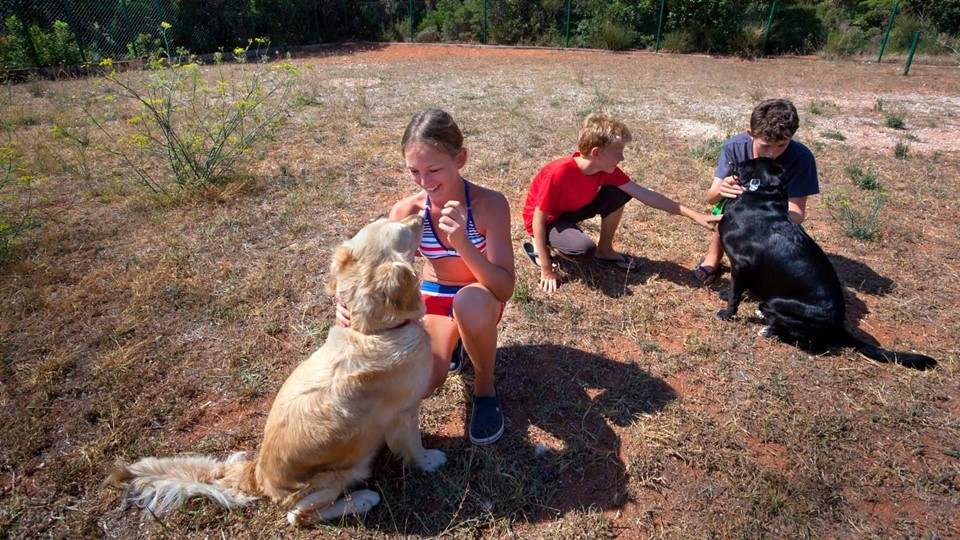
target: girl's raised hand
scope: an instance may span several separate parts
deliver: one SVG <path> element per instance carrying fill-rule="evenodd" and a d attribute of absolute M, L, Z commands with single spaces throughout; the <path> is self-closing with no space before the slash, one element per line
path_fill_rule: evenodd
<path fill-rule="evenodd" d="M 469 243 L 466 233 L 467 225 L 467 211 L 461 202 L 452 200 L 446 203 L 441 211 L 441 217 L 438 221 L 438 228 L 446 234 L 447 238 L 447 244 L 458 251 Z"/>

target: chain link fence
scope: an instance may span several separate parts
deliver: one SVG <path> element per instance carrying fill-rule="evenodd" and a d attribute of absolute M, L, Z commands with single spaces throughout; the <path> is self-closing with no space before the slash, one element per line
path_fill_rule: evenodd
<path fill-rule="evenodd" d="M 6 70 L 48 66 L 96 63 L 106 57 L 120 59 L 143 56 L 159 46 L 158 32 L 159 24 L 173 14 L 170 0 L 0 0 L 0 66 Z"/>

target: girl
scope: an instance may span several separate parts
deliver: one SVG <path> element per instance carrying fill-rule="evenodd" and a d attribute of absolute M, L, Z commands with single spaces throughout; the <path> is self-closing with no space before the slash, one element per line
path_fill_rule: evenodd
<path fill-rule="evenodd" d="M 469 182 L 459 174 L 468 159 L 461 131 L 449 113 L 436 109 L 430 109 L 414 116 L 403 134 L 401 149 L 413 181 L 420 188 L 419 192 L 396 203 L 391 209 L 390 218 L 396 221 L 417 213 L 424 219 L 423 236 L 418 250 L 425 259 L 421 290 L 426 307 L 424 323 L 431 339 L 434 362 L 430 395 L 443 384 L 448 374 L 460 370 L 464 348 L 475 368 L 474 396 L 469 431 L 469 440 L 476 445 L 492 444 L 500 438 L 505 427 L 494 378 L 498 323 L 506 302 L 512 295 L 515 281 L 514 258 L 511 244 L 509 205 L 501 193 Z M 338 310 L 339 323 L 348 322 L 348 315 Z"/>

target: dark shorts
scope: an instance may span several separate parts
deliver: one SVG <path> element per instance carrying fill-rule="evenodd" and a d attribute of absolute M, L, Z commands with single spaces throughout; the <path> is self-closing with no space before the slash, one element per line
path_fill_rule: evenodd
<path fill-rule="evenodd" d="M 548 225 L 548 244 L 562 254 L 579 261 L 588 262 L 593 259 L 596 248 L 596 243 L 586 235 L 578 225 L 579 222 L 598 216 L 604 218 L 621 209 L 632 197 L 618 187 L 609 185 L 602 187 L 595 198 L 579 210 L 565 213 L 561 215 Z"/>

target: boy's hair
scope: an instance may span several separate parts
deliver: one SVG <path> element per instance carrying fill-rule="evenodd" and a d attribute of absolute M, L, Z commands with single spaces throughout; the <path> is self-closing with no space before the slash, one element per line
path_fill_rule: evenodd
<path fill-rule="evenodd" d="M 401 144 L 401 152 L 405 153 L 409 145 L 416 143 L 422 143 L 448 155 L 455 156 L 462 151 L 463 136 L 460 129 L 450 114 L 438 109 L 428 109 L 413 116 L 405 130 Z"/>
<path fill-rule="evenodd" d="M 766 99 L 756 106 L 751 115 L 750 128 L 753 136 L 769 142 L 775 142 L 791 139 L 799 127 L 799 118 L 797 110 L 791 100 L 779 99 Z"/>
<path fill-rule="evenodd" d="M 583 155 L 587 155 L 594 146 L 602 149 L 612 144 L 619 143 L 629 143 L 632 139 L 632 134 L 624 122 L 614 119 L 603 113 L 594 113 L 585 118 L 579 133 L 578 150 Z"/>

